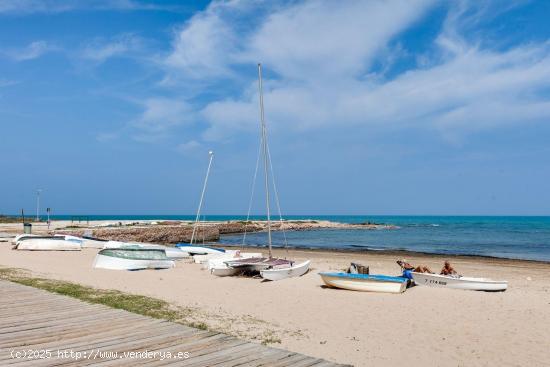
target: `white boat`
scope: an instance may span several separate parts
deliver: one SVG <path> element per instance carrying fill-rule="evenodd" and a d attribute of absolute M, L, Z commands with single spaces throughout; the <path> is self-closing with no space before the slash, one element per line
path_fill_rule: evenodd
<path fill-rule="evenodd" d="M 436 274 L 412 272 L 412 276 L 416 285 L 455 289 L 485 291 L 504 291 L 507 289 L 508 281 L 497 281 L 485 278 L 479 278 L 459 276 L 448 276 Z"/>
<path fill-rule="evenodd" d="M 178 248 L 167 246 L 155 244 L 139 243 L 133 243 L 117 241 L 110 240 L 105 243 L 103 249 L 122 249 L 133 248 L 137 247 L 143 249 L 156 249 L 163 250 L 165 253 L 167 258 L 177 260 L 190 257 L 189 253 Z"/>
<path fill-rule="evenodd" d="M 219 248 L 210 247 L 204 246 L 197 246 L 192 244 L 184 243 L 180 243 L 175 245 L 175 247 L 181 250 L 190 254 L 191 256 L 196 255 L 219 254 L 223 254 L 226 250 Z"/>
<path fill-rule="evenodd" d="M 290 266 L 277 267 L 273 267 L 259 271 L 263 279 L 274 281 L 292 277 L 298 277 L 303 275 L 309 270 L 310 260 L 297 264 L 293 264 L 289 267 Z"/>
<path fill-rule="evenodd" d="M 407 286 L 407 279 L 402 277 L 396 277 L 384 275 L 354 274 L 340 272 L 330 273 L 319 273 L 319 274 L 326 285 L 334 288 L 338 288 L 356 291 L 391 293 L 401 293 L 405 291 Z"/>
<path fill-rule="evenodd" d="M 113 248 L 100 250 L 95 259 L 93 265 L 94 268 L 99 268 L 115 270 L 131 270 L 154 269 L 166 269 L 175 267 L 175 262 L 167 257 L 165 251 L 161 249 L 146 249 L 139 247 L 127 248 Z"/>
<path fill-rule="evenodd" d="M 82 242 L 74 239 L 57 236 L 34 236 L 30 237 L 24 237 L 19 239 L 13 249 L 18 250 L 47 251 L 80 251 Z"/>
<path fill-rule="evenodd" d="M 19 234 L 12 239 L 12 243 L 15 245 L 21 240 L 32 237 L 45 237 L 44 235 L 32 234 Z M 48 237 L 50 236 L 45 236 Z"/>

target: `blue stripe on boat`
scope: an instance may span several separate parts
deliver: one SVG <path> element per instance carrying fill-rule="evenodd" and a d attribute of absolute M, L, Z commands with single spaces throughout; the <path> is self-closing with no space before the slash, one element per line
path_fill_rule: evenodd
<path fill-rule="evenodd" d="M 188 243 L 179 243 L 175 245 L 175 247 L 180 248 L 189 247 L 191 246 L 201 248 L 209 249 L 221 252 L 225 252 L 225 249 L 222 249 L 210 247 L 193 245 Z"/>
<path fill-rule="evenodd" d="M 407 280 L 406 278 L 393 276 L 374 274 L 354 274 L 338 272 L 339 273 L 332 273 L 322 272 L 324 273 L 319 273 L 320 275 L 336 277 L 342 278 L 359 279 L 368 279 L 382 281 L 394 282 L 399 283 L 406 282 Z"/>

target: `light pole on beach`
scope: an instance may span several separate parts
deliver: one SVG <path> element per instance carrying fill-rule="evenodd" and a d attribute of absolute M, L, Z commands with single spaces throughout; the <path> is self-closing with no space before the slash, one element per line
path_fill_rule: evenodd
<path fill-rule="evenodd" d="M 42 190 L 43 189 L 37 189 L 37 200 L 36 217 L 36 218 L 37 223 L 40 219 L 39 218 L 40 197 L 40 194 Z"/>

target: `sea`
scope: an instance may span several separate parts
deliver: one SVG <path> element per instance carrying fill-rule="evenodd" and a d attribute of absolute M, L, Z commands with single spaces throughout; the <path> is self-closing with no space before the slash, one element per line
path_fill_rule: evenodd
<path fill-rule="evenodd" d="M 362 229 L 322 229 L 298 231 L 273 232 L 273 245 L 279 247 L 285 246 L 285 238 L 289 247 L 296 248 L 319 249 L 374 250 L 402 250 L 435 254 L 469 255 L 504 258 L 534 260 L 550 262 L 550 216 L 393 216 L 359 215 L 350 216 L 336 215 L 308 215 L 304 216 L 284 216 L 286 220 L 306 219 L 315 220 L 327 220 L 346 223 L 361 223 L 368 222 L 381 224 L 396 225 L 397 229 L 366 230 Z M 168 220 L 194 220 L 194 215 L 82 215 L 78 216 L 62 215 L 51 219 L 80 220 L 151 220 L 155 219 Z M 248 233 L 245 245 L 265 246 L 267 242 L 267 233 Z M 232 220 L 245 220 L 246 216 L 208 215 L 200 219 L 217 221 Z M 221 242 L 231 244 L 243 244 L 243 235 L 222 235 Z M 265 220 L 263 216 L 251 216 L 250 220 Z"/>

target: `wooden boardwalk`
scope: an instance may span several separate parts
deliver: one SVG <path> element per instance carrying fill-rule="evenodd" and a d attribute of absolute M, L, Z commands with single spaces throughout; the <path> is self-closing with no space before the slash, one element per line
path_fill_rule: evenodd
<path fill-rule="evenodd" d="M 336 364 L 296 353 L 252 343 L 223 334 L 196 329 L 171 322 L 155 319 L 100 305 L 93 305 L 78 300 L 10 282 L 0 281 L 0 365 L 27 366 L 77 366 L 98 365 L 105 366 L 168 365 L 193 366 L 301 366 L 336 366 Z M 138 352 L 129 356 L 130 352 Z"/>

